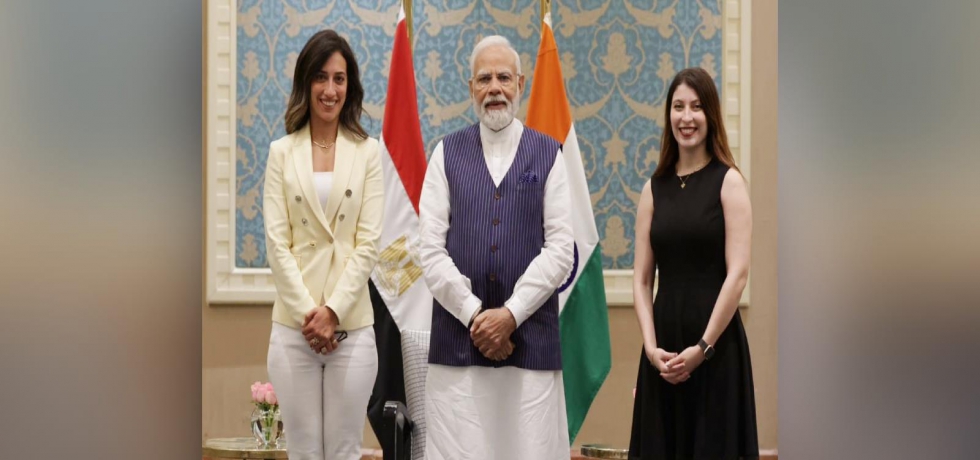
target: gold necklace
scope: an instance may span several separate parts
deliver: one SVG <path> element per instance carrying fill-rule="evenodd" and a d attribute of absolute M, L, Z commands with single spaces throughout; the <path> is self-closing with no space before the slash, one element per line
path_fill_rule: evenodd
<path fill-rule="evenodd" d="M 678 177 L 681 183 L 680 185 L 683 190 L 686 186 L 686 183 L 692 175 L 696 173 L 705 167 L 711 160 L 709 160 L 691 172 L 684 176 L 678 175 Z"/>
<path fill-rule="evenodd" d="M 317 146 L 326 150 L 332 147 L 336 144 L 336 141 L 330 144 L 326 145 L 319 143 L 311 138 L 311 141 Z"/>

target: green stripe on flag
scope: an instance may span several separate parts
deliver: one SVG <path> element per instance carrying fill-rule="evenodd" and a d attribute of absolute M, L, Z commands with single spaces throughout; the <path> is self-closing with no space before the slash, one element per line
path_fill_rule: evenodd
<path fill-rule="evenodd" d="M 600 246 L 595 246 L 561 313 L 560 320 L 560 329 L 563 369 L 563 376 L 570 443 L 574 442 L 595 397 L 611 369 L 611 356 L 608 315 L 603 277 Z"/>

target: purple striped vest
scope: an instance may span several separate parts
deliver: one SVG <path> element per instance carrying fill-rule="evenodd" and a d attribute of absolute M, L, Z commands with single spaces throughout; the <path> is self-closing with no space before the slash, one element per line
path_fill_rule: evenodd
<path fill-rule="evenodd" d="M 545 183 L 556 159 L 559 143 L 547 136 L 525 127 L 512 165 L 498 187 L 494 183 L 486 165 L 480 135 L 479 124 L 452 133 L 444 138 L 445 173 L 448 181 L 451 213 L 446 245 L 448 253 L 461 273 L 471 280 L 473 293 L 482 301 L 484 308 L 500 308 L 512 294 L 517 281 L 541 250 L 544 243 L 544 201 Z M 473 344 L 467 327 L 435 301 L 433 310 L 429 363 L 453 366 L 515 367 L 532 370 L 558 370 L 562 369 L 558 314 L 558 295 L 556 290 L 541 307 L 516 329 L 510 340 L 516 345 L 513 354 L 506 360 L 495 362 L 485 358 Z"/>

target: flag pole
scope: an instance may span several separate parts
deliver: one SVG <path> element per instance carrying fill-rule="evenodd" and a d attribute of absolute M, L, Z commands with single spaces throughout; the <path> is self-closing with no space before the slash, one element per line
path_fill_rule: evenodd
<path fill-rule="evenodd" d="M 405 18 L 410 48 L 412 48 L 413 25 L 412 4 L 412 0 L 402 0 L 402 6 L 405 12 Z"/>
<path fill-rule="evenodd" d="M 540 5 L 542 21 L 544 20 L 545 14 L 551 11 L 551 0 L 540 0 Z"/>

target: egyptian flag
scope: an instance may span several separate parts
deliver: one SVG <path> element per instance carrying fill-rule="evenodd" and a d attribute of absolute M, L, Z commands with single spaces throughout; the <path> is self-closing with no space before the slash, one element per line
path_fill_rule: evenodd
<path fill-rule="evenodd" d="M 385 185 L 385 199 L 383 229 L 379 245 L 380 255 L 378 265 L 373 273 L 370 289 L 375 318 L 374 326 L 379 357 L 378 375 L 368 409 L 368 419 L 384 450 L 392 450 L 391 441 L 381 435 L 383 409 L 386 401 L 399 401 L 406 403 L 404 372 L 402 363 L 401 330 L 430 331 L 432 308 L 432 297 L 424 281 L 418 258 L 419 203 L 426 167 L 426 160 L 421 133 L 411 49 L 403 6 L 399 14 L 394 40 L 380 146 Z"/>

